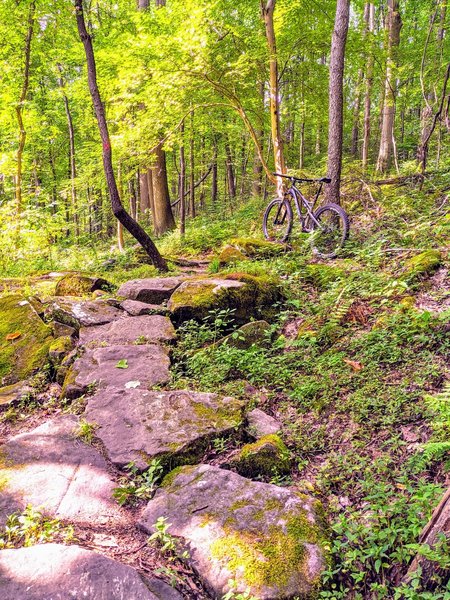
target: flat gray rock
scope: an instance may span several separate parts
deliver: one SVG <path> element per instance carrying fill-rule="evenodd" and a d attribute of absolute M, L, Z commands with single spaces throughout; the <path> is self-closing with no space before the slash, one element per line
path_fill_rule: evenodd
<path fill-rule="evenodd" d="M 104 443 L 108 456 L 113 463 L 122 467 L 132 461 L 140 468 L 145 468 L 153 458 L 159 457 L 179 464 L 184 461 L 191 462 L 200 457 L 211 438 L 225 436 L 238 427 L 242 419 L 242 404 L 234 399 L 209 393 L 199 393 L 187 391 L 145 391 L 138 389 L 119 390 L 108 388 L 99 391 L 88 399 L 85 415 L 87 421 L 99 425 L 96 434 Z"/>
<path fill-rule="evenodd" d="M 236 593 L 247 591 L 261 600 L 289 598 L 313 598 L 324 567 L 325 569 L 324 533 L 317 516 L 318 503 L 314 499 L 274 485 L 250 481 L 232 472 L 208 465 L 181 467 L 169 474 L 143 512 L 138 526 L 152 534 L 158 517 L 166 517 L 168 525 L 168 533 L 179 538 L 182 546 L 190 552 L 188 562 L 198 573 L 214 597 L 219 598 L 230 590 L 229 581 L 234 580 Z"/>
<path fill-rule="evenodd" d="M 174 328 L 170 320 L 166 317 L 158 315 L 146 316 L 130 317 L 96 327 L 80 328 L 80 343 L 83 344 L 93 343 L 99 345 L 117 345 L 139 343 L 143 344 L 147 343 L 170 342 L 174 341 L 176 337 Z"/>
<path fill-rule="evenodd" d="M 84 598 L 89 600 L 163 600 L 164 596 L 151 592 L 137 571 L 130 567 L 101 555 L 75 545 L 67 546 L 51 543 L 24 548 L 4 550 L 0 551 L 0 587 L 2 600 L 80 600 Z"/>
<path fill-rule="evenodd" d="M 102 299 L 83 301 L 79 299 L 62 297 L 54 299 L 49 302 L 45 309 L 45 319 L 55 321 L 73 327 L 78 330 L 81 327 L 87 327 L 101 325 L 127 316 L 127 314 L 122 310 L 110 305 L 109 303 Z"/>
<path fill-rule="evenodd" d="M 129 315 L 134 316 L 150 315 L 155 314 L 160 314 L 164 315 L 168 313 L 168 310 L 166 306 L 159 304 L 150 304 L 135 300 L 131 300 L 129 299 L 124 301 L 120 304 L 121 308 L 126 311 Z"/>
<path fill-rule="evenodd" d="M 259 409 L 253 409 L 247 416 L 248 425 L 247 429 L 250 435 L 256 438 L 261 438 L 267 435 L 277 434 L 281 429 L 281 424 L 276 419 Z"/>
<path fill-rule="evenodd" d="M 138 279 L 132 280 L 125 283 L 121 286 L 117 292 L 117 296 L 152 304 L 159 304 L 170 297 L 172 294 L 187 277 L 168 277 L 166 278 L 160 278 Z"/>
<path fill-rule="evenodd" d="M 20 434 L 12 438 L 0 448 L 1 463 L 0 480 L 1 487 L 0 502 L 0 523 L 4 524 L 7 516 L 16 511 L 21 511 L 29 504 L 48 515 L 76 523 L 88 523 L 96 525 L 125 522 L 124 514 L 112 497 L 112 492 L 116 484 L 108 475 L 106 461 L 95 449 L 83 443 L 73 435 L 79 420 L 75 415 L 64 415 L 48 421 L 30 432 Z"/>
<path fill-rule="evenodd" d="M 151 345 L 120 345 L 87 349 L 83 355 L 74 362 L 66 377 L 62 396 L 69 398 L 75 398 L 87 392 L 94 383 L 98 388 L 107 387 L 125 390 L 132 388 L 142 390 L 148 389 L 153 386 L 168 383 L 170 376 L 169 370 L 170 362 L 167 348 L 152 343 Z"/>

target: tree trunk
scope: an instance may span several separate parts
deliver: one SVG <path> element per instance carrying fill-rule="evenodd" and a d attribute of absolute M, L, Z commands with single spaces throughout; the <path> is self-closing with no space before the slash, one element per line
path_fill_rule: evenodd
<path fill-rule="evenodd" d="M 185 158 L 184 139 L 184 122 L 183 120 L 180 130 L 181 137 L 180 150 L 180 164 L 179 187 L 179 193 L 180 215 L 180 235 L 184 238 L 185 232 L 186 212 L 185 191 L 186 169 Z"/>
<path fill-rule="evenodd" d="M 363 70 L 359 69 L 358 71 L 356 89 L 356 95 L 354 108 L 353 115 L 352 138 L 351 143 L 351 156 L 356 157 L 358 152 L 359 132 L 360 115 L 361 97 L 361 87 L 363 76 Z"/>
<path fill-rule="evenodd" d="M 272 139 L 274 154 L 275 171 L 284 174 L 286 171 L 283 150 L 283 144 L 280 127 L 280 98 L 278 76 L 278 65 L 274 22 L 273 18 L 276 0 L 262 0 L 261 4 L 261 8 L 266 30 L 266 36 L 269 52 L 269 90 L 270 108 Z M 282 197 L 284 190 L 284 183 L 280 176 L 277 180 L 277 194 Z"/>
<path fill-rule="evenodd" d="M 379 172 L 385 172 L 389 169 L 393 154 L 394 142 L 394 130 L 395 108 L 397 89 L 397 81 L 395 70 L 397 59 L 397 53 L 400 41 L 400 32 L 402 24 L 399 8 L 399 0 L 388 0 L 387 4 L 388 10 L 385 27 L 387 36 L 387 56 L 383 113 L 381 129 L 381 136 L 379 152 L 376 169 Z"/>
<path fill-rule="evenodd" d="M 226 160 L 226 173 L 229 195 L 232 202 L 236 196 L 236 185 L 232 154 L 230 145 L 228 139 L 225 144 Z"/>
<path fill-rule="evenodd" d="M 364 102 L 364 128 L 362 152 L 362 166 L 366 170 L 368 161 L 370 142 L 370 130 L 371 108 L 371 99 L 373 83 L 374 57 L 374 41 L 375 19 L 375 8 L 373 3 L 370 2 L 365 5 L 364 15 L 365 21 L 365 41 L 370 35 L 370 41 L 368 55 L 366 65 L 365 95 Z"/>
<path fill-rule="evenodd" d="M 328 202 L 340 203 L 340 185 L 342 162 L 343 124 L 343 80 L 345 56 L 345 49 L 349 20 L 349 10 L 350 0 L 338 0 L 337 4 L 330 59 L 329 106 L 329 129 L 328 152 L 328 176 L 332 181 L 326 188 L 326 198 Z"/>
<path fill-rule="evenodd" d="M 259 157 L 258 149 L 255 146 L 255 152 L 253 160 L 253 174 L 252 195 L 255 197 L 260 197 L 262 193 L 262 181 L 263 167 Z M 260 100 L 261 98 L 260 107 L 259 124 L 255 131 L 259 147 L 263 150 L 264 131 L 262 114 L 264 113 L 264 81 L 260 81 L 258 85 Z"/>
<path fill-rule="evenodd" d="M 305 143 L 305 122 L 303 119 L 300 126 L 300 135 L 299 156 L 299 169 L 303 169 L 304 165 L 304 149 Z"/>
<path fill-rule="evenodd" d="M 25 57 L 22 90 L 16 108 L 16 114 L 19 132 L 19 143 L 16 157 L 17 163 L 15 187 L 16 208 L 17 216 L 20 217 L 22 210 L 22 166 L 23 154 L 26 138 L 26 132 L 23 120 L 23 113 L 24 105 L 28 95 L 30 68 L 31 52 L 31 44 L 34 30 L 35 18 L 35 11 L 36 5 L 34 0 L 29 4 L 28 19 L 28 25 L 27 34 L 25 42 Z M 18 218 L 17 225 L 17 231 L 20 232 L 20 221 Z"/>
<path fill-rule="evenodd" d="M 120 198 L 114 173 L 112 158 L 112 152 L 104 106 L 101 99 L 97 83 L 96 66 L 91 36 L 87 32 L 83 11 L 83 0 L 74 0 L 77 24 L 79 35 L 84 47 L 86 56 L 89 88 L 102 142 L 103 164 L 109 192 L 113 214 L 146 251 L 155 267 L 163 271 L 167 271 L 167 264 L 150 238 L 141 226 L 125 211 Z"/>
<path fill-rule="evenodd" d="M 76 238 L 78 239 L 80 234 L 80 230 L 77 200 L 76 186 L 75 182 L 76 178 L 75 144 L 74 126 L 67 95 L 65 91 L 65 83 L 63 77 L 63 70 L 61 64 L 57 63 L 57 67 L 61 77 L 58 78 L 58 84 L 62 93 L 68 128 L 69 136 L 69 166 L 71 185 L 71 198 L 73 217 L 75 226 Z"/>
<path fill-rule="evenodd" d="M 140 173 L 140 222 L 145 223 L 148 219 L 148 212 L 150 208 L 150 198 L 148 182 L 147 171 L 143 169 Z"/>
<path fill-rule="evenodd" d="M 189 213 L 191 218 L 195 218 L 196 214 L 195 205 L 195 159 L 194 152 L 195 148 L 194 129 L 194 114 L 192 110 L 191 114 L 190 129 L 190 150 L 189 183 L 190 187 L 189 192 Z"/>
<path fill-rule="evenodd" d="M 171 230 L 175 229 L 176 225 L 171 206 L 170 199 L 167 176 L 166 158 L 166 154 L 162 147 L 162 143 L 160 143 L 155 150 L 155 164 L 153 168 L 153 185 L 154 207 L 153 222 L 155 235 L 159 236 Z"/>
<path fill-rule="evenodd" d="M 217 141 L 214 136 L 213 143 L 213 147 L 212 170 L 212 178 L 211 195 L 211 199 L 213 206 L 217 202 L 218 194 L 218 167 L 217 163 L 218 155 Z"/>

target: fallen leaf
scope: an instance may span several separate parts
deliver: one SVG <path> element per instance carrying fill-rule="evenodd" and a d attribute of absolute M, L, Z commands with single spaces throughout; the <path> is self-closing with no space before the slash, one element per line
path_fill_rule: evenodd
<path fill-rule="evenodd" d="M 6 340 L 10 341 L 18 338 L 22 335 L 21 332 L 17 331 L 6 335 Z"/>
<path fill-rule="evenodd" d="M 348 359 L 344 358 L 344 362 L 354 370 L 356 371 L 360 371 L 363 367 L 362 363 Z"/>
<path fill-rule="evenodd" d="M 126 369 L 128 368 L 128 364 L 127 359 L 122 359 L 118 361 L 115 368 Z"/>

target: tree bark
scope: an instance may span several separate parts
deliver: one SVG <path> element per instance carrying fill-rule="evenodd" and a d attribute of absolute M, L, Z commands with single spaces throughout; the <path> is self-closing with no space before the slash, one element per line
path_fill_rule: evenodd
<path fill-rule="evenodd" d="M 180 217 L 180 234 L 183 238 L 185 234 L 186 212 L 185 191 L 186 169 L 185 159 L 184 138 L 184 120 L 180 128 L 181 139 L 180 148 L 180 164 L 179 187 Z"/>
<path fill-rule="evenodd" d="M 228 139 L 225 143 L 226 161 L 226 174 L 228 186 L 229 195 L 231 200 L 234 200 L 236 196 L 236 184 L 234 168 L 233 163 L 233 159 L 230 145 Z"/>
<path fill-rule="evenodd" d="M 278 75 L 278 65 L 276 41 L 273 18 L 276 0 L 262 0 L 261 5 L 261 9 L 265 25 L 267 42 L 269 51 L 269 92 L 270 106 L 271 126 L 275 168 L 276 172 L 284 174 L 286 171 L 283 150 L 283 142 L 280 127 L 280 99 Z M 280 176 L 277 180 L 277 195 L 282 196 L 284 192 L 284 183 Z"/>
<path fill-rule="evenodd" d="M 257 148 L 255 146 L 255 152 L 253 160 L 253 174 L 252 195 L 255 197 L 260 197 L 262 193 L 262 182 L 263 166 L 260 160 Z M 264 131 L 262 114 L 264 114 L 264 81 L 260 81 L 258 84 L 259 94 L 261 100 L 259 104 L 260 108 L 259 123 L 255 131 L 256 138 L 260 149 L 263 150 Z"/>
<path fill-rule="evenodd" d="M 368 2 L 365 6 L 364 16 L 365 20 L 365 39 L 367 44 L 367 37 L 370 36 L 369 50 L 366 65 L 365 93 L 364 104 L 364 127 L 362 151 L 362 165 L 365 170 L 367 168 L 370 143 L 371 100 L 373 81 L 374 59 L 374 41 L 375 19 L 375 8 L 373 2 Z"/>
<path fill-rule="evenodd" d="M 36 5 L 34 0 L 30 4 L 28 14 L 28 23 L 27 34 L 25 42 L 25 54 L 23 82 L 20 96 L 16 108 L 16 114 L 19 132 L 19 143 L 16 157 L 17 163 L 15 189 L 16 208 L 17 216 L 20 217 L 22 210 L 22 163 L 26 137 L 26 132 L 23 120 L 23 109 L 27 98 L 29 85 L 31 53 L 31 46 L 34 30 Z M 20 229 L 20 222 L 18 218 L 17 224 L 18 232 Z"/>
<path fill-rule="evenodd" d="M 189 213 L 191 218 L 195 218 L 196 214 L 195 203 L 195 150 L 194 125 L 194 113 L 195 112 L 191 111 L 190 128 L 190 154 L 189 161 L 190 159 L 189 172 Z"/>
<path fill-rule="evenodd" d="M 214 136 L 213 143 L 213 147 L 212 170 L 212 178 L 211 195 L 211 199 L 213 205 L 217 202 L 218 192 L 218 167 L 217 163 L 218 155 L 217 141 Z"/>
<path fill-rule="evenodd" d="M 154 212 L 153 217 L 154 231 L 155 235 L 159 236 L 171 230 L 175 229 L 176 225 L 171 206 L 167 175 L 166 154 L 162 147 L 162 141 L 157 147 L 155 151 L 155 163 L 152 174 L 153 179 Z"/>
<path fill-rule="evenodd" d="M 155 267 L 162 271 L 167 271 L 167 264 L 146 232 L 125 210 L 122 204 L 118 190 L 112 162 L 112 151 L 104 107 L 100 95 L 97 83 L 96 66 L 91 36 L 87 32 L 83 11 L 83 0 L 74 0 L 77 24 L 79 35 L 84 47 L 87 62 L 88 82 L 102 143 L 103 164 L 109 192 L 112 210 L 114 215 L 146 251 Z"/>
<path fill-rule="evenodd" d="M 342 163 L 343 125 L 343 80 L 345 56 L 345 49 L 348 29 L 350 0 L 338 0 L 336 10 L 334 29 L 333 33 L 330 60 L 329 105 L 329 129 L 328 152 L 328 163 L 327 172 L 331 182 L 326 188 L 326 198 L 328 202 L 340 203 L 340 186 Z"/>
<path fill-rule="evenodd" d="M 394 145 L 394 130 L 395 108 L 397 88 L 395 69 L 397 61 L 397 53 L 400 41 L 400 32 L 402 24 L 399 8 L 399 0 L 388 0 L 387 4 L 388 10 L 385 27 L 387 36 L 387 56 L 383 113 L 382 118 L 380 146 L 376 168 L 377 172 L 383 173 L 388 171 L 392 160 Z"/>

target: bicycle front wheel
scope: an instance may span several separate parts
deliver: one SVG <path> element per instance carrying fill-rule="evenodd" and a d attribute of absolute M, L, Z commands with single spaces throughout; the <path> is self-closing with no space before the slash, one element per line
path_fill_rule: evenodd
<path fill-rule="evenodd" d="M 330 203 L 319 208 L 314 214 L 316 222 L 312 222 L 313 230 L 311 236 L 311 246 L 314 254 L 322 258 L 335 258 L 342 248 L 349 235 L 349 219 L 347 214 L 342 207 L 334 203 Z"/>
<path fill-rule="evenodd" d="M 287 241 L 291 232 L 293 221 L 293 217 L 292 208 L 289 201 L 284 198 L 276 198 L 270 202 L 265 211 L 263 219 L 263 229 L 264 235 L 267 240 L 281 243 Z"/>

